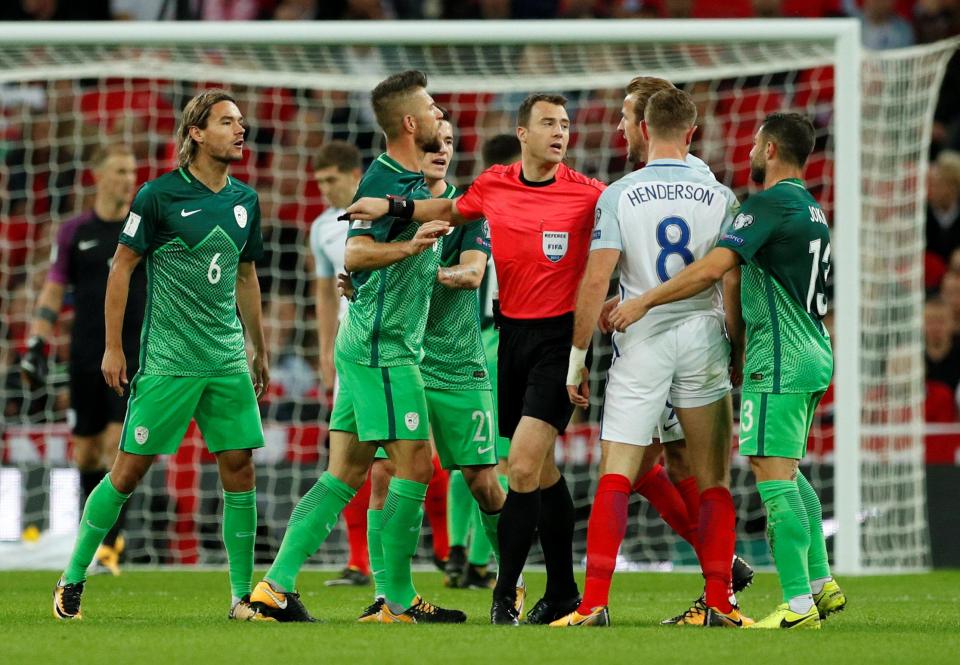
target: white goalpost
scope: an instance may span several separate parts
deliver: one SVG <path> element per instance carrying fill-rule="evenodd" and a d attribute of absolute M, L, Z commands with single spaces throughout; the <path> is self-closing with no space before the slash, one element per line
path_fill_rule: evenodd
<path fill-rule="evenodd" d="M 458 136 L 450 181 L 464 187 L 481 171 L 480 146 L 496 133 L 512 133 L 518 104 L 528 91 L 563 92 L 571 101 L 571 166 L 609 183 L 630 169 L 617 128 L 624 85 L 636 75 L 660 76 L 691 92 L 702 118 L 692 149 L 741 197 L 749 196 L 747 157 L 753 134 L 767 113 L 779 110 L 803 112 L 814 120 L 818 142 L 807 171 L 807 184 L 829 214 L 834 245 L 832 322 L 836 364 L 833 395 L 818 412 L 805 469 L 823 501 L 833 564 L 842 573 L 925 569 L 929 564 L 923 453 L 922 261 L 924 196 L 933 112 L 945 67 L 959 40 L 882 53 L 861 50 L 859 23 L 851 18 L 822 20 L 349 22 L 0 24 L 0 316 L 0 366 L 7 380 L 0 384 L 0 554 L 17 547 L 25 532 L 54 542 L 79 519 L 76 473 L 71 470 L 65 393 L 69 310 L 62 317 L 46 389 L 26 392 L 16 379 L 16 363 L 58 226 L 88 206 L 92 187 L 86 160 L 94 146 L 113 137 L 129 142 L 136 151 L 141 182 L 172 167 L 173 126 L 185 101 L 199 88 L 218 84 L 232 89 L 251 126 L 247 157 L 232 172 L 255 187 L 261 196 L 265 232 L 264 305 L 277 386 L 262 407 L 268 445 L 256 455 L 261 520 L 258 551 L 266 560 L 276 548 L 293 504 L 324 468 L 327 398 L 316 380 L 317 349 L 305 231 L 323 205 L 312 179 L 311 160 L 319 145 L 334 138 L 352 141 L 370 161 L 382 148 L 367 100 L 370 89 L 388 74 L 413 67 L 427 72 L 433 96 L 451 112 Z M 127 539 L 131 561 L 153 563 L 221 563 L 216 473 L 192 429 L 180 453 L 157 463 L 129 505 Z M 571 483 L 577 508 L 576 557 L 582 556 L 595 472 L 597 403 L 558 445 L 558 456 Z M 648 506 L 635 498 L 622 557 L 633 565 L 661 567 L 694 562 Z M 739 550 L 762 564 L 766 553 L 762 511 L 747 465 L 734 461 Z M 346 542 L 335 534 L 313 561 L 327 564 L 343 562 Z M 600 364 L 593 369 L 594 394 L 600 396 L 610 342 L 598 334 Z"/>

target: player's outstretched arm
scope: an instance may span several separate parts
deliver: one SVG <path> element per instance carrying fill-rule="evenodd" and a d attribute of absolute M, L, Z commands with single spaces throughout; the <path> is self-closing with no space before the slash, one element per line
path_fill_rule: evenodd
<path fill-rule="evenodd" d="M 727 272 L 740 264 L 740 257 L 733 251 L 723 247 L 716 247 L 705 256 L 689 265 L 672 278 L 638 297 L 624 301 L 610 313 L 610 321 L 615 330 L 622 332 L 630 325 L 644 317 L 655 306 L 669 303 L 688 298 L 699 293 L 720 281 Z"/>
<path fill-rule="evenodd" d="M 104 311 L 105 321 L 105 350 L 101 368 L 106 384 L 121 397 L 128 382 L 126 374 L 126 360 L 122 345 L 122 328 L 129 290 L 129 284 L 132 273 L 141 260 L 141 255 L 124 244 L 118 244 L 111 265 L 106 288 Z"/>
<path fill-rule="evenodd" d="M 396 242 L 378 243 L 370 236 L 361 235 L 348 238 L 346 245 L 344 265 L 347 272 L 367 271 L 387 267 L 404 259 L 421 253 L 431 247 L 437 239 L 445 234 L 450 226 L 447 222 L 438 220 L 422 224 L 413 238 L 404 242 Z"/>
<path fill-rule="evenodd" d="M 351 221 L 362 220 L 376 220 L 388 215 L 412 220 L 421 223 L 426 223 L 436 220 L 445 221 L 455 226 L 462 225 L 475 220 L 461 216 L 455 203 L 461 198 L 452 199 L 440 198 L 425 200 L 397 199 L 391 200 L 383 198 L 362 197 L 349 206 L 342 217 Z"/>
<path fill-rule="evenodd" d="M 253 382 L 257 397 L 261 397 L 267 390 L 269 385 L 269 364 L 265 338 L 262 325 L 262 315 L 261 292 L 254 264 L 251 260 L 239 263 L 237 275 L 236 292 L 237 305 L 245 328 L 250 337 L 254 351 L 252 362 Z"/>
<path fill-rule="evenodd" d="M 453 289 L 479 289 L 485 273 L 488 257 L 485 252 L 477 250 L 468 250 L 461 253 L 459 264 L 448 267 L 442 267 L 438 269 L 437 281 L 444 286 Z"/>
<path fill-rule="evenodd" d="M 585 368 L 586 353 L 603 307 L 611 276 L 620 258 L 621 250 L 605 248 L 591 251 L 589 255 L 587 265 L 579 288 L 574 319 L 574 329 L 567 378 L 567 390 L 571 403 L 578 406 L 585 407 L 589 405 L 589 389 Z"/>

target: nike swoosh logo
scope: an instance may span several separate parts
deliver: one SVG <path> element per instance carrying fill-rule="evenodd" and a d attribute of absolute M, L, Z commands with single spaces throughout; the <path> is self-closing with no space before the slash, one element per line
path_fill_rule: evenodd
<path fill-rule="evenodd" d="M 287 609 L 287 601 L 285 597 L 281 600 L 271 589 L 267 589 L 266 592 L 269 597 L 275 602 L 280 609 Z"/>
<path fill-rule="evenodd" d="M 99 240 L 91 240 L 89 241 L 82 241 L 78 243 L 78 249 L 81 251 L 86 251 L 93 248 L 99 244 Z"/>
<path fill-rule="evenodd" d="M 668 431 L 673 428 L 677 425 L 679 424 L 677 420 L 671 424 L 667 425 L 665 423 L 664 428 L 663 426 L 664 431 Z"/>
<path fill-rule="evenodd" d="M 182 209 L 180 215 L 181 213 L 181 217 L 188 217 L 201 211 L 203 209 L 192 210 L 194 211 L 189 211 L 189 212 L 184 209 Z"/>
<path fill-rule="evenodd" d="M 234 537 L 242 538 L 249 537 L 253 537 L 256 535 L 255 532 L 236 532 Z"/>
<path fill-rule="evenodd" d="M 479 454 L 484 454 L 488 452 L 493 449 L 494 445 L 490 445 L 490 446 L 483 448 L 485 447 L 479 447 L 478 445 L 477 452 Z"/>
<path fill-rule="evenodd" d="M 805 616 L 797 620 L 793 621 L 789 621 L 785 618 L 781 620 L 781 628 L 791 628 L 810 620 L 811 617 Z"/>

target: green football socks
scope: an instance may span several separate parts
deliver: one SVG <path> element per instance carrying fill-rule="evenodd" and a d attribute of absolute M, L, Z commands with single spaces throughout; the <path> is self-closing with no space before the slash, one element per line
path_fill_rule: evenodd
<path fill-rule="evenodd" d="M 411 562 L 418 545 L 423 514 L 422 509 L 428 488 L 426 484 L 395 477 L 390 480 L 389 489 L 382 513 L 382 547 L 386 572 L 385 577 L 385 597 L 392 611 L 399 612 L 411 607 L 417 595 L 412 579 Z"/>
<path fill-rule="evenodd" d="M 368 509 L 367 514 L 367 536 L 370 565 L 375 587 L 374 592 L 375 598 L 385 598 L 385 583 L 386 575 L 382 542 L 382 510 Z"/>
<path fill-rule="evenodd" d="M 103 539 L 116 521 L 124 504 L 130 496 L 115 490 L 108 473 L 91 492 L 85 504 L 74 549 L 67 567 L 63 574 L 63 583 L 71 584 L 86 580 L 86 571 Z"/>
<path fill-rule="evenodd" d="M 229 575 L 232 595 L 238 599 L 251 592 L 257 522 L 256 489 L 243 492 L 223 492 L 224 504 L 222 527 L 222 535 L 228 559 Z"/>
<path fill-rule="evenodd" d="M 808 554 L 808 569 L 811 580 L 821 580 L 831 577 L 829 562 L 822 522 L 822 508 L 821 503 L 815 491 L 803 474 L 798 471 L 796 480 L 800 496 L 806 511 L 809 525 L 810 537 L 810 548 Z"/>
<path fill-rule="evenodd" d="M 808 566 L 808 551 L 810 547 L 810 528 L 806 511 L 796 482 L 776 480 L 760 482 L 757 486 L 767 513 L 767 535 L 782 589 L 784 602 L 800 596 L 807 596 L 811 593 Z"/>
<path fill-rule="evenodd" d="M 447 512 L 449 540 L 451 546 L 466 546 L 476 504 L 461 471 L 455 470 L 450 472 L 449 481 Z"/>
<path fill-rule="evenodd" d="M 325 472 L 297 504 L 292 513 L 277 556 L 264 578 L 280 591 L 295 591 L 296 578 L 304 562 L 316 552 L 335 526 L 343 509 L 357 491 L 328 472 Z"/>
<path fill-rule="evenodd" d="M 500 558 L 497 531 L 501 511 L 494 513 L 486 513 L 477 506 L 474 515 L 474 533 L 468 558 L 468 562 L 472 565 L 480 567 L 488 565 L 491 553 L 493 553 L 498 564 Z"/>
<path fill-rule="evenodd" d="M 468 560 L 471 565 L 478 566 L 486 566 L 492 551 L 499 566 L 500 552 L 497 532 L 500 515 L 500 511 L 493 513 L 486 513 L 477 505 L 474 514 L 474 533 Z M 505 493 L 508 489 L 508 480 L 506 476 L 498 476 L 499 482 Z M 486 537 L 480 537 L 481 529 Z"/>

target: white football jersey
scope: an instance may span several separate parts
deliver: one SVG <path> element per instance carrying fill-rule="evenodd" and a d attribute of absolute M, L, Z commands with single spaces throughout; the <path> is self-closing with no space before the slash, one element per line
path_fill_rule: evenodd
<path fill-rule="evenodd" d="M 314 259 L 315 269 L 315 276 L 319 278 L 335 278 L 338 273 L 344 272 L 344 265 L 345 247 L 349 223 L 344 221 L 338 221 L 337 217 L 343 214 L 344 209 L 329 207 L 313 221 L 310 229 L 309 240 L 310 249 Z M 348 306 L 346 298 L 340 298 L 339 320 L 344 316 Z"/>
<path fill-rule="evenodd" d="M 672 159 L 654 160 L 641 169 L 625 176 L 608 187 L 598 201 L 591 250 L 609 248 L 620 250 L 620 295 L 623 300 L 634 298 L 666 281 L 714 248 L 720 236 L 736 215 L 739 203 L 731 190 L 718 182 L 703 161 L 691 156 L 688 162 Z M 723 319 L 721 291 L 718 285 L 690 298 L 653 308 L 642 320 L 628 327 L 627 332 L 614 335 L 614 348 L 621 350 L 694 317 L 713 316 Z"/>

